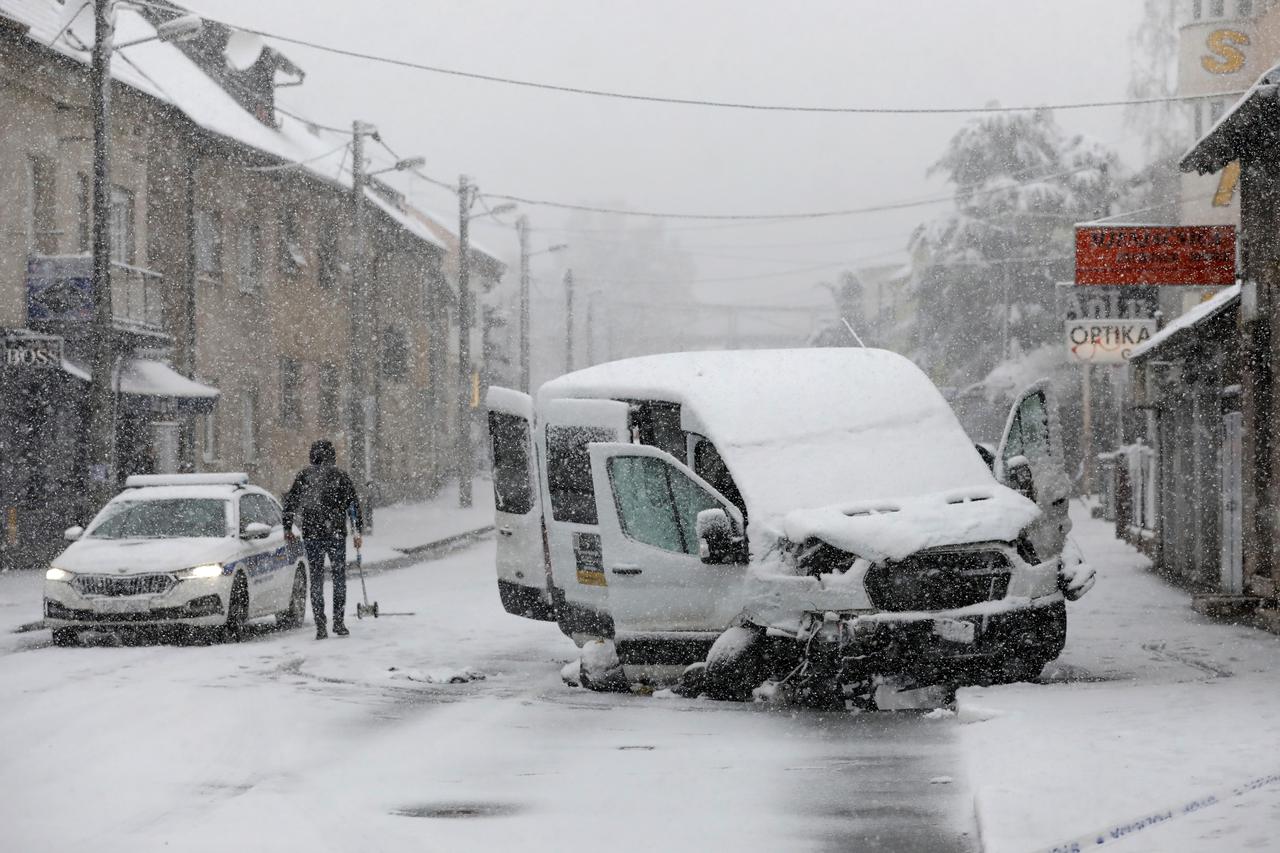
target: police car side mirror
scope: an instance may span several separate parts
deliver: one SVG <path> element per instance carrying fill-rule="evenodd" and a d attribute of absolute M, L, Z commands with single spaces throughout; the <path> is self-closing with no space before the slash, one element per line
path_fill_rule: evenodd
<path fill-rule="evenodd" d="M 271 535 L 272 530 L 271 526 L 260 522 L 252 522 L 245 526 L 241 536 L 242 539 L 261 539 L 266 538 Z"/>
<path fill-rule="evenodd" d="M 68 541 L 78 541 L 82 536 L 84 532 L 84 527 L 76 525 L 66 529 L 64 532 L 64 539 Z"/>
<path fill-rule="evenodd" d="M 716 565 L 743 562 L 742 549 L 743 539 L 734 522 L 723 508 L 713 508 L 700 511 L 696 518 L 695 528 L 699 543 L 699 555 L 703 563 Z"/>

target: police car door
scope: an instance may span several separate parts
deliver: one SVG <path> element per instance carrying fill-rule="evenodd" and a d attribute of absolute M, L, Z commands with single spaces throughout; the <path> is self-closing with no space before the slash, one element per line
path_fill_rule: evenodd
<path fill-rule="evenodd" d="M 550 568 L 544 556 L 542 504 L 534 453 L 532 400 L 528 394 L 495 386 L 489 388 L 486 398 L 493 473 L 495 512 L 497 581 L 502 604 L 508 613 L 545 621 L 554 619 L 550 588 Z"/>
<path fill-rule="evenodd" d="M 286 609 L 292 588 L 293 572 L 284 570 L 290 564 L 278 507 L 270 497 L 256 492 L 240 494 L 239 505 L 238 534 L 240 538 L 240 559 L 249 582 L 250 614 L 254 616 L 277 612 Z M 250 524 L 261 524 L 271 529 L 266 537 L 251 536 L 247 529 Z"/>
<path fill-rule="evenodd" d="M 721 508 L 741 532 L 741 512 L 683 463 L 656 447 L 593 443 L 590 452 L 603 546 L 603 563 L 608 579 L 609 608 L 618 635 L 663 632 L 719 632 L 741 608 L 741 588 L 746 575 L 744 563 L 716 564 L 702 561 L 695 524 L 700 511 Z"/>
<path fill-rule="evenodd" d="M 608 636 L 613 632 L 608 619 L 606 592 L 607 580 L 601 560 L 601 545 L 588 444 L 599 442 L 622 443 L 628 441 L 629 405 L 606 399 L 558 399 L 549 401 L 540 413 L 544 416 L 538 427 L 538 448 L 544 474 L 541 481 L 548 545 L 555 588 L 565 598 L 557 616 L 563 632 L 570 635 Z"/>
<path fill-rule="evenodd" d="M 1046 382 L 1040 382 L 1023 392 L 1017 399 L 1009 414 L 995 464 L 997 478 L 1004 484 L 1033 500 L 1043 513 L 1027 530 L 1027 535 L 1039 561 L 1046 561 L 1060 554 L 1071 527 L 1068 511 L 1070 484 L 1065 468 L 1056 404 Z"/>

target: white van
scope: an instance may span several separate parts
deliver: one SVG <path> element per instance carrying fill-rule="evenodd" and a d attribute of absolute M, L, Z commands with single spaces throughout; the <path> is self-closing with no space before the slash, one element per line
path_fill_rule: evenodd
<path fill-rule="evenodd" d="M 589 657 L 629 665 L 684 665 L 707 660 L 708 692 L 735 696 L 769 678 L 793 677 L 793 686 L 811 691 L 866 681 L 889 671 L 908 672 L 919 681 L 982 679 L 964 668 L 995 663 L 996 678 L 1026 677 L 1057 656 L 1066 637 L 1065 596 L 1079 596 L 1092 585 L 1092 572 L 1061 557 L 1068 529 L 1068 490 L 1054 408 L 1046 387 L 1036 385 L 1016 401 L 994 460 L 975 449 L 942 396 L 922 372 L 904 357 L 874 348 L 674 353 L 606 363 L 543 384 L 534 403 L 527 394 L 492 387 L 487 398 L 494 465 L 499 592 L 507 612 L 551 621 L 580 644 L 604 640 L 608 652 Z M 806 684 L 794 684 L 794 671 L 805 661 Z M 599 687 L 610 680 L 598 672 L 584 674 Z"/>

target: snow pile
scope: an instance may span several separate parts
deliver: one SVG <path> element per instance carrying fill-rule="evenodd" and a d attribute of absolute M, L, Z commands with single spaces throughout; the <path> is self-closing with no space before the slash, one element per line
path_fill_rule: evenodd
<path fill-rule="evenodd" d="M 437 668 L 429 670 L 423 670 L 412 668 L 400 668 L 393 666 L 388 669 L 389 678 L 431 684 L 458 684 L 486 680 L 486 674 L 471 667 L 464 667 L 460 669 L 450 668 Z"/>

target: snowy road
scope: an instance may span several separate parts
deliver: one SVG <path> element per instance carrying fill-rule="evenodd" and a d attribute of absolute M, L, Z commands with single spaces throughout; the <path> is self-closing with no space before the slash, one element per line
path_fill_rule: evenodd
<path fill-rule="evenodd" d="M 916 714 L 833 715 L 704 701 L 595 694 L 562 685 L 557 671 L 577 650 L 552 627 L 502 614 L 493 587 L 492 542 L 446 558 L 370 578 L 371 591 L 383 610 L 413 613 L 354 623 L 352 637 L 315 642 L 310 631 L 260 632 L 241 645 L 199 648 L 165 646 L 52 648 L 45 633 L 10 633 L 39 612 L 39 582 L 26 576 L 0 578 L 0 728 L 0 821 L 7 850 L 227 850 L 476 850 L 505 849 L 518 840 L 521 850 L 974 850 L 972 794 L 967 787 L 955 720 L 930 720 Z M 469 670 L 486 676 L 480 681 L 446 683 Z"/>

